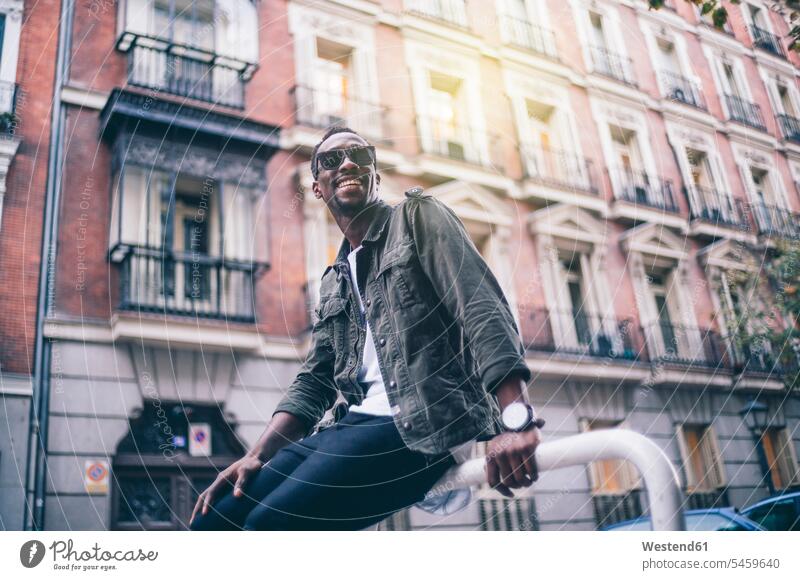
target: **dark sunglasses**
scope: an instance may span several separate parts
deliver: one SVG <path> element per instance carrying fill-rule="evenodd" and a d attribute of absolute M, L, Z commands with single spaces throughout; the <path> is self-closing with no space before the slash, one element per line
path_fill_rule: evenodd
<path fill-rule="evenodd" d="M 340 167 L 344 160 L 345 156 L 351 161 L 357 165 L 362 166 L 367 166 L 376 163 L 376 155 L 374 146 L 359 146 L 345 149 L 336 149 L 316 154 L 316 160 L 315 175 L 318 175 L 320 168 L 331 171 Z"/>

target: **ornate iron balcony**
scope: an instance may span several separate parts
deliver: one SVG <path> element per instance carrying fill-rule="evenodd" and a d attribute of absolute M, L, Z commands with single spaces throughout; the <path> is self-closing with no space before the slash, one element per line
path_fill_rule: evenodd
<path fill-rule="evenodd" d="M 616 200 L 649 207 L 671 213 L 679 213 L 679 207 L 675 197 L 671 180 L 664 179 L 650 175 L 646 172 L 624 168 L 613 170 L 614 192 Z"/>
<path fill-rule="evenodd" d="M 800 215 L 793 211 L 787 208 L 759 203 L 751 205 L 751 208 L 759 231 L 762 235 L 780 237 L 791 239 L 800 239 Z"/>
<path fill-rule="evenodd" d="M 427 116 L 417 116 L 416 121 L 421 150 L 425 153 L 465 162 L 489 168 L 502 169 L 497 163 L 502 162 L 502 156 L 490 154 L 500 143 L 498 137 L 494 134 L 479 130 L 470 125 L 455 123 L 450 120 Z"/>
<path fill-rule="evenodd" d="M 636 489 L 618 494 L 603 494 L 597 493 L 592 496 L 597 527 L 600 528 L 614 524 L 623 521 L 636 518 L 642 516 L 644 512 L 642 499 L 643 493 L 641 490 Z"/>
<path fill-rule="evenodd" d="M 741 200 L 736 200 L 729 194 L 721 192 L 715 189 L 696 185 L 690 185 L 685 189 L 690 208 L 691 219 L 716 225 L 743 230 L 748 229 L 749 225 Z"/>
<path fill-rule="evenodd" d="M 777 117 L 778 123 L 780 127 L 783 138 L 800 144 L 800 119 L 784 114 L 778 114 Z"/>
<path fill-rule="evenodd" d="M 596 175 L 591 161 L 572 152 L 553 149 L 545 149 L 524 144 L 520 148 L 522 156 L 525 178 L 548 186 L 591 193 L 597 195 L 599 191 Z"/>
<path fill-rule="evenodd" d="M 464 0 L 406 0 L 406 7 L 409 12 L 428 18 L 465 29 L 469 27 Z"/>
<path fill-rule="evenodd" d="M 383 124 L 385 119 L 386 108 L 378 103 L 365 99 L 360 99 L 345 95 L 339 92 L 325 90 L 318 88 L 298 85 L 291 88 L 291 93 L 294 97 L 296 118 L 298 124 L 323 129 L 337 125 L 345 125 L 357 130 L 367 138 L 380 139 L 384 136 Z"/>
<path fill-rule="evenodd" d="M 131 37 L 130 43 L 126 43 L 128 58 L 128 84 L 152 89 L 179 96 L 235 108 L 244 108 L 244 85 L 255 70 L 255 65 L 246 63 L 192 46 L 174 43 L 154 37 L 138 35 Z"/>
<path fill-rule="evenodd" d="M 632 72 L 632 61 L 631 59 L 600 46 L 591 46 L 590 48 L 594 72 L 614 79 L 630 86 L 636 86 L 637 84 Z"/>
<path fill-rule="evenodd" d="M 762 115 L 760 105 L 749 102 L 735 95 L 725 94 L 725 100 L 728 111 L 729 119 L 762 131 L 766 131 L 766 126 Z"/>
<path fill-rule="evenodd" d="M 659 321 L 645 326 L 644 331 L 650 355 L 652 361 L 658 361 L 695 366 L 727 368 L 729 364 L 719 335 L 712 330 Z"/>
<path fill-rule="evenodd" d="M 119 264 L 120 292 L 119 309 L 224 320 L 249 323 L 255 322 L 253 283 L 261 265 L 191 252 L 182 253 L 156 248 L 137 246 L 127 246 L 123 251 Z"/>
<path fill-rule="evenodd" d="M 764 29 L 757 26 L 751 26 L 750 29 L 752 36 L 754 46 L 781 58 L 787 59 L 787 55 L 779 37 Z"/>
<path fill-rule="evenodd" d="M 707 109 L 701 90 L 693 81 L 683 76 L 670 71 L 664 70 L 660 74 L 665 97 L 703 110 Z"/>
<path fill-rule="evenodd" d="M 576 311 L 561 311 L 538 307 L 520 307 L 520 320 L 524 342 L 528 350 L 627 360 L 646 359 L 643 341 L 637 326 L 627 319 L 619 319 L 606 317 L 580 310 Z"/>
<path fill-rule="evenodd" d="M 551 30 L 535 25 L 528 21 L 504 14 L 501 18 L 502 25 L 507 32 L 509 44 L 523 48 L 554 59 L 558 59 L 556 48 L 555 36 Z"/>

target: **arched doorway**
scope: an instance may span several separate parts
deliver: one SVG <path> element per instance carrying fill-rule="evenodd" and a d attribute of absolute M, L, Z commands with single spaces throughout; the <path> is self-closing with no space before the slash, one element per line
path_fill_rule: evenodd
<path fill-rule="evenodd" d="M 186 529 L 197 496 L 211 483 L 220 471 L 242 456 L 245 451 L 235 434 L 234 426 L 218 406 L 148 401 L 139 415 L 131 419 L 129 431 L 119 444 L 113 463 L 114 487 L 112 497 L 112 513 L 111 530 L 175 530 Z"/>

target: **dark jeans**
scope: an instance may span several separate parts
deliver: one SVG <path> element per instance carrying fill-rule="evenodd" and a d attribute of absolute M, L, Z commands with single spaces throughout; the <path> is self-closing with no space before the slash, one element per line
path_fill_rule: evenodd
<path fill-rule="evenodd" d="M 333 426 L 298 442 L 289 444 L 245 484 L 243 497 L 233 498 L 231 487 L 215 501 L 205 516 L 198 515 L 191 525 L 191 530 L 359 530 L 374 524 L 394 513 L 423 499 L 425 494 L 454 462 L 451 455 L 430 456 L 408 449 L 404 444 L 391 417 L 379 417 L 351 412 Z"/>

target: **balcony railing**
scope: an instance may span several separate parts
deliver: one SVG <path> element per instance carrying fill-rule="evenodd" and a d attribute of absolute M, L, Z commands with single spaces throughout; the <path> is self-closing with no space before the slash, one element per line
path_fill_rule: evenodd
<path fill-rule="evenodd" d="M 760 234 L 770 236 L 792 239 L 800 239 L 800 214 L 786 208 L 772 205 L 758 203 L 751 205 L 751 210 L 753 214 Z"/>
<path fill-rule="evenodd" d="M 127 45 L 128 61 L 128 84 L 148 88 L 179 96 L 236 108 L 244 108 L 244 82 L 254 70 L 254 65 L 242 62 L 201 49 L 181 44 L 177 44 L 153 37 L 138 35 Z"/>
<path fill-rule="evenodd" d="M 735 121 L 762 131 L 766 131 L 766 126 L 762 115 L 760 105 L 749 102 L 735 95 L 725 94 L 725 100 L 728 111 L 729 119 Z"/>
<path fill-rule="evenodd" d="M 657 322 L 645 326 L 644 331 L 651 360 L 655 362 L 665 362 L 695 366 L 728 368 L 729 364 L 720 336 L 712 330 L 663 322 Z"/>
<path fill-rule="evenodd" d="M 800 144 L 800 119 L 784 114 L 778 114 L 777 117 L 778 123 L 780 127 L 782 136 L 786 139 Z"/>
<path fill-rule="evenodd" d="M 14 132 L 15 115 L 17 96 L 17 84 L 5 81 L 0 81 L 0 134 L 10 134 Z"/>
<path fill-rule="evenodd" d="M 672 181 L 650 175 L 646 172 L 624 168 L 612 171 L 612 181 L 614 185 L 614 193 L 617 200 L 648 207 L 671 213 L 679 213 L 679 207 L 674 193 Z"/>
<path fill-rule="evenodd" d="M 236 261 L 191 252 L 179 253 L 160 249 L 133 246 L 125 248 L 119 261 L 120 285 L 120 309 L 163 314 L 222 319 L 238 322 L 255 322 L 253 283 L 259 266 L 251 262 Z"/>
<path fill-rule="evenodd" d="M 738 372 L 751 372 L 767 374 L 782 374 L 784 371 L 780 362 L 776 357 L 777 350 L 766 337 L 762 339 L 752 339 L 752 343 L 747 343 L 743 344 L 735 339 L 729 340 L 729 352 L 733 363 L 734 369 Z"/>
<path fill-rule="evenodd" d="M 384 134 L 383 126 L 385 118 L 386 108 L 375 102 L 369 100 L 355 98 L 344 95 L 340 92 L 330 91 L 312 87 L 297 85 L 292 88 L 291 92 L 294 98 L 297 124 L 323 129 L 338 125 L 346 125 L 356 130 L 367 138 L 376 139 L 381 139 Z"/>
<path fill-rule="evenodd" d="M 726 487 L 720 489 L 705 491 L 698 491 L 686 490 L 686 510 L 703 509 L 710 509 L 730 506 Z"/>
<path fill-rule="evenodd" d="M 671 71 L 663 70 L 660 75 L 665 97 L 703 110 L 707 109 L 702 93 L 697 84 L 685 77 Z"/>
<path fill-rule="evenodd" d="M 614 524 L 623 521 L 636 518 L 643 515 L 644 512 L 642 498 L 643 494 L 641 490 L 634 489 L 622 494 L 596 494 L 592 496 L 597 527 L 600 528 Z"/>
<path fill-rule="evenodd" d="M 406 8 L 408 12 L 439 21 L 462 28 L 468 28 L 468 23 L 465 2 L 464 0 L 406 0 Z"/>
<path fill-rule="evenodd" d="M 614 79 L 631 86 L 636 86 L 636 82 L 632 72 L 632 60 L 629 58 L 611 51 L 602 46 L 591 46 L 590 48 L 594 72 Z"/>
<path fill-rule="evenodd" d="M 591 161 L 572 152 L 553 149 L 545 149 L 524 144 L 520 148 L 522 153 L 525 178 L 548 186 L 591 193 L 596 195 L 599 191 L 597 178 Z"/>
<path fill-rule="evenodd" d="M 646 359 L 643 340 L 638 328 L 631 320 L 610 318 L 588 313 L 581 310 L 575 312 L 554 310 L 542 308 L 524 308 L 519 309 L 524 343 L 528 350 L 628 360 Z"/>
<path fill-rule="evenodd" d="M 502 163 L 502 156 L 489 154 L 500 144 L 497 135 L 479 130 L 470 125 L 455 123 L 449 120 L 426 116 L 417 116 L 416 121 L 421 150 L 425 153 L 482 166 L 498 168 L 498 164 Z"/>
<path fill-rule="evenodd" d="M 751 26 L 750 29 L 752 36 L 754 46 L 779 57 L 786 59 L 787 55 L 779 37 L 766 30 L 756 26 Z"/>
<path fill-rule="evenodd" d="M 691 185 L 685 189 L 689 202 L 691 219 L 716 225 L 743 230 L 750 228 L 741 200 L 736 200 L 730 195 L 711 188 L 695 185 Z"/>
<path fill-rule="evenodd" d="M 509 44 L 520 47 L 551 58 L 556 59 L 557 57 L 555 36 L 552 31 L 533 24 L 527 20 L 520 19 L 507 15 L 502 15 L 501 20 L 502 24 L 507 34 Z"/>

